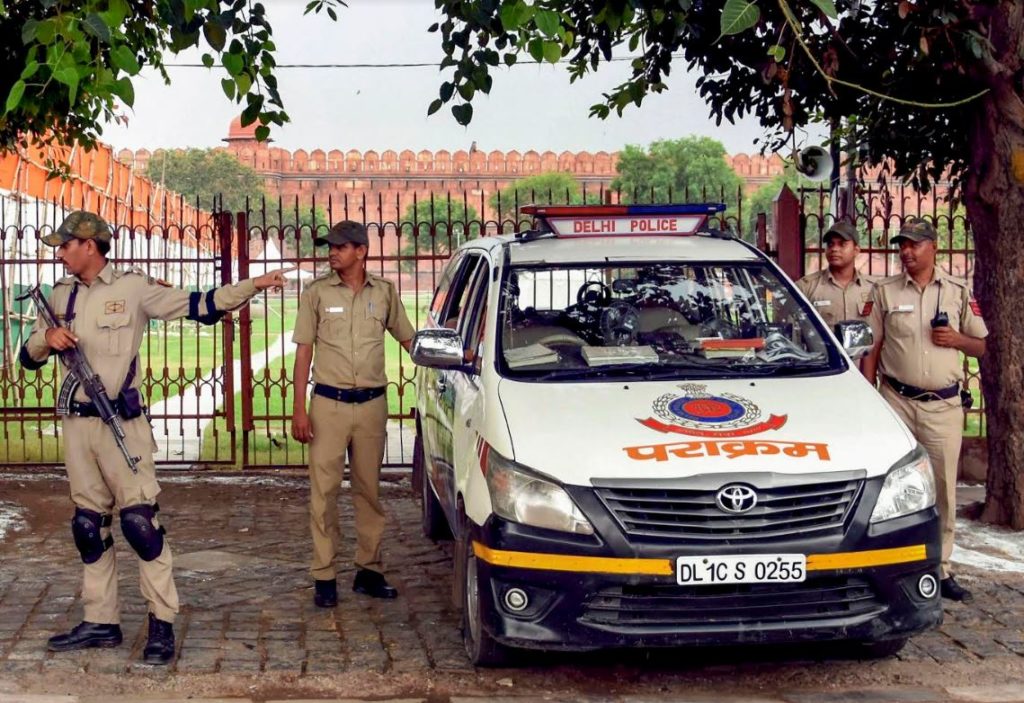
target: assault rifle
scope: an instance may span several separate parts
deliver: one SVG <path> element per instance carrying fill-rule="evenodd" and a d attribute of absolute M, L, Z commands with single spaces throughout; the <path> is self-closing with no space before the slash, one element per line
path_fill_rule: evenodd
<path fill-rule="evenodd" d="M 134 474 L 138 472 L 137 465 L 141 457 L 132 457 L 124 441 L 126 436 L 120 417 L 99 376 L 93 371 L 84 353 L 76 346 L 57 353 L 68 369 L 72 382 L 68 387 L 67 400 L 71 400 L 75 389 L 80 385 L 97 409 L 103 422 L 109 427 L 114 436 L 115 441 L 129 467 Z M 53 310 L 37 285 L 16 299 L 20 300 L 31 299 L 48 327 L 62 327 Z"/>

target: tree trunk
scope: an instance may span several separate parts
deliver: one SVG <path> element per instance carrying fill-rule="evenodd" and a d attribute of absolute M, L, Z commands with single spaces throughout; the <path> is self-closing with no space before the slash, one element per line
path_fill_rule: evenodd
<path fill-rule="evenodd" d="M 989 331 L 985 354 L 981 361 L 982 387 L 986 403 L 989 458 L 986 501 L 982 520 L 1024 530 L 1024 298 L 1024 239 L 1021 231 L 1024 226 L 1024 104 L 1016 84 L 1020 58 L 1013 56 L 1020 34 L 1013 33 L 1002 48 L 996 36 L 996 59 L 1007 59 L 1008 75 L 990 75 L 990 92 L 980 99 L 970 135 L 971 161 L 964 190 L 966 208 L 975 236 L 974 289 Z M 1019 27 L 1020 15 L 1007 25 Z M 1000 48 L 1011 50 L 1000 57 Z"/>

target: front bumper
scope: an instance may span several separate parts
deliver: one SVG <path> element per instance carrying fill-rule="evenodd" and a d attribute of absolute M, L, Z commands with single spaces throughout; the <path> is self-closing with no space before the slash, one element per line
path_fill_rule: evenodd
<path fill-rule="evenodd" d="M 471 527 L 479 577 L 482 626 L 502 644 L 528 648 L 579 650 L 609 647 L 647 647 L 848 640 L 869 642 L 908 637 L 942 623 L 942 606 L 938 594 L 926 599 L 918 591 L 918 581 L 927 573 L 939 579 L 939 527 L 935 509 L 858 530 L 855 545 L 844 539 L 841 552 L 796 548 L 791 544 L 726 549 L 710 546 L 624 548 L 596 537 L 584 537 L 534 529 L 492 516 L 485 525 Z M 801 583 L 700 586 L 677 586 L 675 578 L 675 556 L 717 553 L 787 553 L 798 551 L 807 554 L 807 580 Z M 520 589 L 529 600 L 525 608 L 514 610 L 505 598 L 510 589 Z"/>

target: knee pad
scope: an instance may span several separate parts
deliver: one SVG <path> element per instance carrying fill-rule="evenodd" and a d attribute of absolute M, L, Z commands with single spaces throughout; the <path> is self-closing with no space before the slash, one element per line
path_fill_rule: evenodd
<path fill-rule="evenodd" d="M 120 512 L 121 529 L 125 538 L 143 561 L 151 561 L 159 557 L 163 549 L 165 529 L 156 527 L 154 521 L 158 509 L 157 505 L 143 505 L 124 507 Z"/>
<path fill-rule="evenodd" d="M 109 528 L 112 523 L 112 516 L 108 514 L 103 514 L 83 508 L 77 507 L 71 522 L 72 533 L 74 541 L 84 563 L 91 564 L 99 560 L 105 551 L 113 545 L 113 538 L 109 535 L 104 539 L 101 533 L 101 528 Z"/>

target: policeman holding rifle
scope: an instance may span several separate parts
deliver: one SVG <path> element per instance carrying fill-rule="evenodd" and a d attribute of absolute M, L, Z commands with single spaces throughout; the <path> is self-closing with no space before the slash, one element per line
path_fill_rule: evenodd
<path fill-rule="evenodd" d="M 75 509 L 71 524 L 74 541 L 84 563 L 82 594 L 84 620 L 69 632 L 49 638 L 49 650 L 58 652 L 93 647 L 116 647 L 122 643 L 116 562 L 111 529 L 115 508 L 119 510 L 121 533 L 140 559 L 140 586 L 148 605 L 148 636 L 143 655 L 146 664 L 167 664 L 174 656 L 173 622 L 180 606 L 172 574 L 172 554 L 157 516 L 158 485 L 152 455 L 156 447 L 140 394 L 141 373 L 138 351 L 150 319 L 169 320 L 183 318 L 212 326 L 228 312 L 245 304 L 261 290 L 283 287 L 286 281 L 281 270 L 205 292 L 189 292 L 158 282 L 138 272 L 117 270 L 107 260 L 112 234 L 107 222 L 90 212 L 72 212 L 56 230 L 41 240 L 54 248 L 69 274 L 56 283 L 48 303 L 37 290 L 31 292 L 39 313 L 32 331 L 20 352 L 21 365 L 30 370 L 42 368 L 52 354 L 59 354 L 64 375 L 57 410 L 62 419 L 66 468 Z"/>

